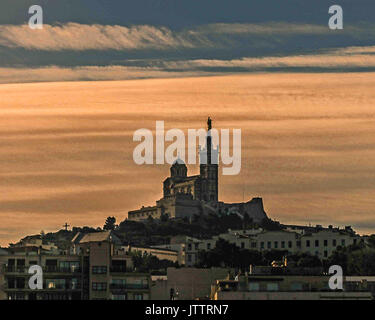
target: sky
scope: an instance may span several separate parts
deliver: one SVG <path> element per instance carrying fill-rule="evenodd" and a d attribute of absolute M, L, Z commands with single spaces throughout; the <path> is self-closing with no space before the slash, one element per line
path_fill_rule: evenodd
<path fill-rule="evenodd" d="M 156 120 L 162 120 L 171 128 L 202 128 L 209 114 L 219 128 L 241 128 L 243 153 L 241 176 L 220 177 L 220 199 L 230 202 L 248 200 L 254 196 L 262 196 L 269 217 L 285 223 L 352 225 L 362 232 L 375 232 L 374 207 L 374 131 L 375 5 L 374 0 L 284 0 L 136 0 L 1 0 L 0 5 L 0 147 L 0 244 L 4 245 L 28 234 L 57 230 L 66 222 L 75 225 L 102 225 L 107 216 L 115 215 L 121 222 L 128 212 L 144 204 L 152 205 L 162 194 L 161 181 L 169 174 L 168 166 L 137 167 L 132 160 L 133 131 L 145 127 L 152 129 Z M 344 30 L 328 29 L 328 8 L 335 4 L 343 6 Z M 28 7 L 38 4 L 43 8 L 44 25 L 42 31 L 28 28 Z M 197 173 L 196 167 L 190 167 L 191 173 Z"/>

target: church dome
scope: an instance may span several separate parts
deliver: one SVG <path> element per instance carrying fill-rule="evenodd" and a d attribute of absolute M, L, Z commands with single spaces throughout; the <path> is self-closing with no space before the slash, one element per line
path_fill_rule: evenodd
<path fill-rule="evenodd" d="M 186 166 L 184 161 L 178 157 L 177 158 L 173 163 L 172 166 L 175 165 L 185 165 Z"/>

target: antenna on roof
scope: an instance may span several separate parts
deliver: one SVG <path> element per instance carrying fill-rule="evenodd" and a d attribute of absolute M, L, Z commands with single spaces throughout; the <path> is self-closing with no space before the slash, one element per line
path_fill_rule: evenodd
<path fill-rule="evenodd" d="M 68 231 L 68 227 L 69 227 L 71 226 L 67 223 L 66 222 L 63 226 L 65 229 L 65 231 Z"/>

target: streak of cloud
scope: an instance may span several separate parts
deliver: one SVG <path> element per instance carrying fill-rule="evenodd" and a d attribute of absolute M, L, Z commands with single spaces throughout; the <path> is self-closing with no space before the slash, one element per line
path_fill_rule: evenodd
<path fill-rule="evenodd" d="M 146 60 L 144 66 L 124 66 L 120 65 L 100 66 L 86 66 L 72 67 L 48 66 L 37 68 L 0 68 L 0 83 L 37 82 L 66 81 L 122 80 L 149 78 L 169 78 L 193 76 L 204 76 L 218 74 L 222 74 L 230 72 L 234 73 L 239 71 L 243 72 L 266 71 L 276 68 L 283 70 L 291 70 L 301 68 L 316 68 L 329 70 L 334 69 L 339 69 L 346 70 L 355 68 L 366 69 L 375 69 L 375 55 L 370 53 L 374 50 L 374 47 L 350 47 L 335 50 L 325 53 L 305 55 L 295 55 L 280 57 L 246 57 L 239 59 L 226 60 L 212 59 L 183 60 L 171 61 L 153 61 L 152 65 Z"/>
<path fill-rule="evenodd" d="M 325 26 L 308 24 L 278 23 L 250 24 L 246 23 L 241 24 L 237 23 L 230 24 L 224 23 L 210 24 L 177 31 L 163 26 L 137 25 L 128 27 L 116 25 L 89 25 L 74 23 L 68 23 L 60 25 L 51 25 L 45 24 L 42 30 L 32 30 L 26 25 L 0 25 L 0 45 L 6 47 L 48 51 L 71 50 L 137 50 L 152 49 L 161 50 L 203 48 L 215 47 L 222 48 L 229 44 L 240 46 L 249 41 L 257 46 L 251 37 L 258 36 L 266 38 L 268 42 L 277 44 L 281 39 L 276 37 L 306 36 L 311 35 L 334 37 L 338 36 Z M 356 37 L 373 37 L 375 33 L 373 26 L 350 26 L 345 29 L 345 35 Z"/>

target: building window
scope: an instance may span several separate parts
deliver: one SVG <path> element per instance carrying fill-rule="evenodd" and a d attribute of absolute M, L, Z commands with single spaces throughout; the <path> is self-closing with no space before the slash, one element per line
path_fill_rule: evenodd
<path fill-rule="evenodd" d="M 241 248 L 244 249 L 245 247 L 245 243 L 243 242 L 241 242 Z"/>
<path fill-rule="evenodd" d="M 264 249 L 264 242 L 261 242 L 261 249 Z"/>
<path fill-rule="evenodd" d="M 259 283 L 251 282 L 249 284 L 249 291 L 259 291 Z"/>
<path fill-rule="evenodd" d="M 278 291 L 279 288 L 278 283 L 267 283 L 267 287 L 266 285 L 267 291 Z"/>
<path fill-rule="evenodd" d="M 267 243 L 267 248 L 270 249 L 271 249 L 271 243 L 269 240 Z"/>
<path fill-rule="evenodd" d="M 306 240 L 306 247 L 310 247 L 310 240 Z"/>
<path fill-rule="evenodd" d="M 251 245 L 252 248 L 256 248 L 257 243 L 256 242 L 252 242 Z"/>
<path fill-rule="evenodd" d="M 292 241 L 288 241 L 288 248 L 292 248 Z"/>
<path fill-rule="evenodd" d="M 122 294 L 124 295 L 112 295 L 112 300 L 127 300 L 127 298 L 126 294 Z"/>
<path fill-rule="evenodd" d="M 95 274 L 106 274 L 107 272 L 107 266 L 93 266 L 92 269 L 92 273 Z"/>
<path fill-rule="evenodd" d="M 80 263 L 77 261 L 61 261 L 60 260 L 59 265 L 60 270 L 67 272 L 75 272 L 79 271 L 80 267 Z"/>
<path fill-rule="evenodd" d="M 285 248 L 285 241 L 281 241 L 281 248 Z"/>
<path fill-rule="evenodd" d="M 353 239 L 353 244 L 356 245 L 357 243 L 357 239 Z"/>
<path fill-rule="evenodd" d="M 302 283 L 298 282 L 295 282 L 291 284 L 291 290 L 294 291 L 301 291 L 303 290 L 303 286 Z"/>
<path fill-rule="evenodd" d="M 190 242 L 188 245 L 188 251 L 191 251 L 192 249 L 192 245 Z"/>
<path fill-rule="evenodd" d="M 195 250 L 198 250 L 199 248 L 199 243 L 195 243 Z"/>
<path fill-rule="evenodd" d="M 126 280 L 124 279 L 112 279 L 110 287 L 113 289 L 122 289 L 126 288 Z"/>
<path fill-rule="evenodd" d="M 211 248 L 211 243 L 207 243 L 207 250 L 210 250 Z"/>
<path fill-rule="evenodd" d="M 345 239 L 342 239 L 341 241 L 341 245 L 344 246 L 345 246 Z"/>
<path fill-rule="evenodd" d="M 105 282 L 93 282 L 92 285 L 92 290 L 95 291 L 106 291 L 107 289 L 107 283 Z"/>
<path fill-rule="evenodd" d="M 328 246 L 328 240 L 324 240 L 324 245 L 325 247 Z"/>
<path fill-rule="evenodd" d="M 301 246 L 301 241 L 297 241 L 296 244 L 296 245 L 299 249 Z"/>
<path fill-rule="evenodd" d="M 65 279 L 49 279 L 47 280 L 46 281 L 46 285 L 47 289 L 68 289 L 67 284 Z"/>
<path fill-rule="evenodd" d="M 8 300 L 25 300 L 25 294 L 23 293 L 9 293 L 8 296 Z"/>
<path fill-rule="evenodd" d="M 278 242 L 276 240 L 274 243 L 274 248 L 277 249 L 278 247 Z"/>
<path fill-rule="evenodd" d="M 332 240 L 332 244 L 335 248 L 337 244 L 337 243 L 336 239 L 334 239 Z"/>
<path fill-rule="evenodd" d="M 134 294 L 134 300 L 143 300 L 143 294 Z"/>
<path fill-rule="evenodd" d="M 191 262 L 192 261 L 192 257 L 191 254 L 188 254 L 188 262 Z"/>
<path fill-rule="evenodd" d="M 319 247 L 319 240 L 315 240 L 315 247 Z"/>
<path fill-rule="evenodd" d="M 79 289 L 80 284 L 77 278 L 72 278 L 72 280 L 71 280 L 69 288 L 74 290 Z"/>
<path fill-rule="evenodd" d="M 7 288 L 12 289 L 25 289 L 25 278 L 16 278 L 10 277 L 12 278 L 8 278 L 7 283 Z"/>
<path fill-rule="evenodd" d="M 327 258 L 328 257 L 328 253 L 326 249 L 324 252 L 324 257 Z"/>

